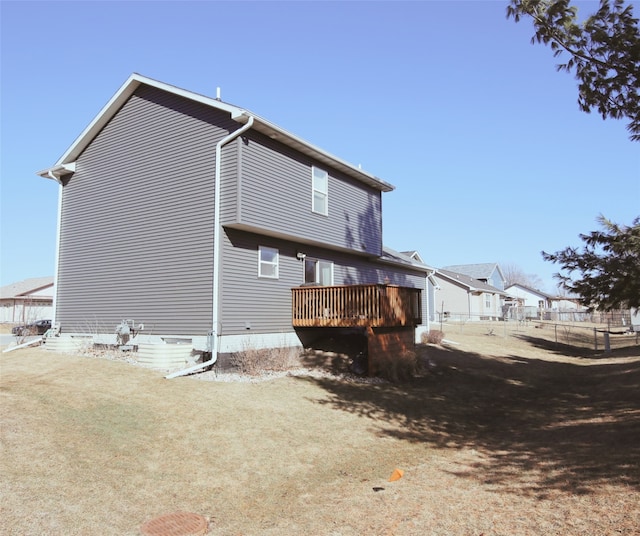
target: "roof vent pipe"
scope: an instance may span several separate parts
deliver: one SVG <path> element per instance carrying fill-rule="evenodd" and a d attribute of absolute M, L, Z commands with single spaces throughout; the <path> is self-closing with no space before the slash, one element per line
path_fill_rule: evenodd
<path fill-rule="evenodd" d="M 220 101 L 221 99 L 221 89 L 222 88 L 218 87 L 216 89 L 216 100 Z"/>

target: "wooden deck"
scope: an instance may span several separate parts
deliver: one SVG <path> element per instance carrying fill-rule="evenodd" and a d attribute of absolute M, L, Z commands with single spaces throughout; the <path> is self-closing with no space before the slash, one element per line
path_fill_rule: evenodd
<path fill-rule="evenodd" d="M 322 286 L 292 288 L 292 318 L 294 327 L 386 327 L 415 326 L 421 323 L 421 289 L 378 284 L 366 285 Z"/>

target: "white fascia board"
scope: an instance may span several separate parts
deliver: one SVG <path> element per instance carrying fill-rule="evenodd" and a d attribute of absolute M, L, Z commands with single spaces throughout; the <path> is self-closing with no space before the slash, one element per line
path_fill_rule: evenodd
<path fill-rule="evenodd" d="M 136 75 L 131 75 L 128 79 L 107 103 L 102 109 L 59 159 L 56 163 L 56 166 L 75 161 L 79 155 L 89 143 L 94 138 L 113 116 L 117 110 L 121 107 L 140 84 L 136 79 Z"/>
<path fill-rule="evenodd" d="M 377 263 L 400 267 L 420 272 L 427 274 L 432 271 L 426 265 L 422 266 L 416 264 L 412 264 L 398 260 L 391 259 L 387 257 L 382 256 L 374 258 Z"/>
<path fill-rule="evenodd" d="M 375 261 L 384 264 L 403 267 L 409 269 L 416 271 L 422 272 L 428 275 L 433 274 L 434 269 L 426 265 L 422 265 L 414 263 L 410 263 L 402 260 L 395 260 L 388 257 L 381 256 L 376 258 Z"/>
<path fill-rule="evenodd" d="M 37 174 L 45 177 L 49 171 L 63 165 L 74 162 L 88 145 L 131 96 L 140 85 L 144 84 L 215 108 L 230 114 L 231 118 L 240 123 L 245 124 L 250 116 L 254 117 L 254 129 L 293 148 L 341 171 L 350 176 L 383 192 L 388 192 L 396 189 L 393 185 L 346 162 L 301 139 L 245 109 L 225 103 L 219 100 L 173 86 L 144 76 L 134 72 L 113 96 L 85 129 L 59 159 L 53 167 Z"/>
<path fill-rule="evenodd" d="M 416 261 L 423 264 L 426 264 L 420 255 L 416 250 L 411 256 Z"/>
<path fill-rule="evenodd" d="M 58 181 L 60 180 L 61 176 L 75 173 L 76 167 L 76 162 L 72 162 L 67 164 L 59 164 L 52 167 L 37 172 L 36 174 L 41 177 L 51 179 L 53 178 Z"/>
<path fill-rule="evenodd" d="M 56 165 L 62 165 L 75 161 L 80 154 L 131 96 L 140 85 L 144 84 L 212 106 L 231 114 L 235 114 L 243 111 L 238 108 L 205 96 L 181 89 L 136 73 L 133 73 L 113 96 L 85 129 L 56 163 Z"/>
<path fill-rule="evenodd" d="M 274 124 L 251 113 L 254 117 L 255 121 L 254 129 L 259 131 L 276 140 L 333 167 L 383 192 L 389 192 L 394 190 L 395 186 L 337 157 L 306 141 L 288 132 Z M 244 111 L 248 114 L 251 112 Z"/>

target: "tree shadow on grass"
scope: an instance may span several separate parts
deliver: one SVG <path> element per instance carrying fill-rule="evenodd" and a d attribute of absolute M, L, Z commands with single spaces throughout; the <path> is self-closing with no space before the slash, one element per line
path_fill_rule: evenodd
<path fill-rule="evenodd" d="M 515 335 L 515 337 L 530 344 L 532 346 L 560 356 L 581 357 L 587 357 L 591 358 L 596 357 L 614 357 L 618 358 L 623 357 L 640 357 L 640 347 L 631 339 L 630 344 L 620 348 L 614 348 L 609 354 L 605 354 L 602 342 L 599 350 L 589 347 L 565 343 L 560 341 L 556 342 L 546 338 L 527 335 Z M 583 335 L 581 343 L 586 339 Z M 593 344 L 589 336 L 589 344 Z"/>
<path fill-rule="evenodd" d="M 501 490 L 544 498 L 554 490 L 586 495 L 602 484 L 626 485 L 640 491 L 640 361 L 623 360 L 587 366 L 514 356 L 497 358 L 441 347 L 428 347 L 428 357 L 437 363 L 437 370 L 402 385 L 347 383 L 324 378 L 304 378 L 323 388 L 328 394 L 321 404 L 370 419 L 380 435 L 423 444 L 438 449 L 475 449 L 480 455 L 471 470 L 459 475 L 476 479 Z"/>

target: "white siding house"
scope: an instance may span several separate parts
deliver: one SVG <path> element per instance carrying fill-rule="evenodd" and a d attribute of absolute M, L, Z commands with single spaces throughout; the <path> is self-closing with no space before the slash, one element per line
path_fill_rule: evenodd
<path fill-rule="evenodd" d="M 522 306 L 529 307 L 535 307 L 543 309 L 551 308 L 552 296 L 549 295 L 539 290 L 533 289 L 521 284 L 517 283 L 509 286 L 504 291 L 509 295 L 515 298 L 520 302 Z"/>

